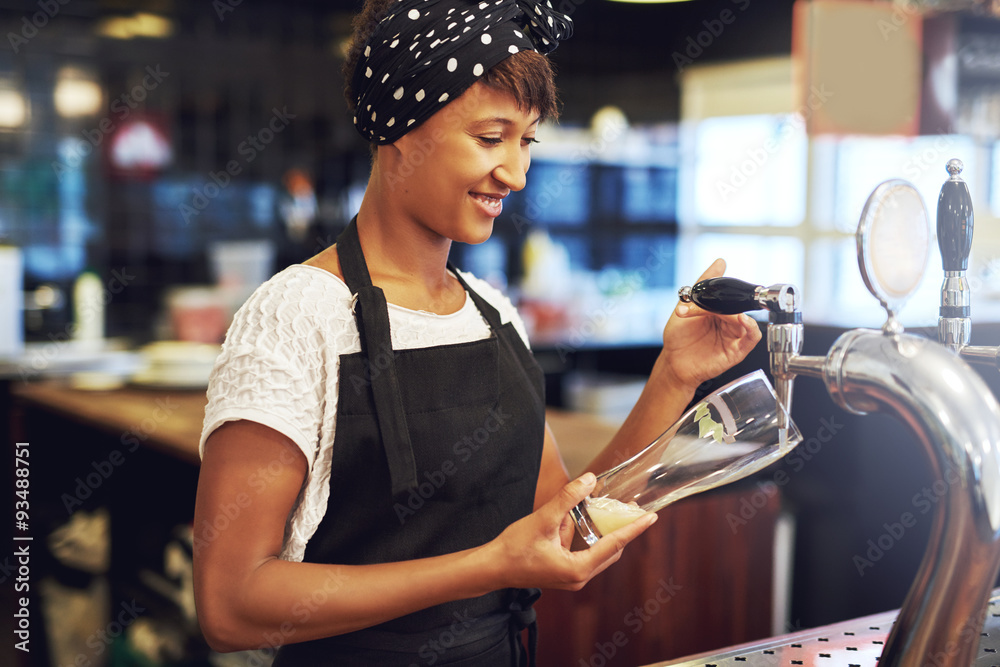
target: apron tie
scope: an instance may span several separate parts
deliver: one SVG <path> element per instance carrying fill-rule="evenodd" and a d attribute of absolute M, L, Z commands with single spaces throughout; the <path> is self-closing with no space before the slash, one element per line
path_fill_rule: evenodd
<path fill-rule="evenodd" d="M 518 655 L 518 665 L 535 665 L 537 649 L 537 631 L 536 612 L 532 605 L 540 598 L 541 592 L 538 588 L 515 589 L 515 596 L 507 608 L 510 613 L 511 640 L 512 644 L 511 649 L 512 655 Z M 521 633 L 524 629 L 528 629 L 528 647 L 527 652 L 520 639 Z"/>

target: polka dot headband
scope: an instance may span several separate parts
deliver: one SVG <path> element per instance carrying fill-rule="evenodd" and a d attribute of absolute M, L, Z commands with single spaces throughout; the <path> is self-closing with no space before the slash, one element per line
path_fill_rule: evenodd
<path fill-rule="evenodd" d="M 355 127 L 366 140 L 379 144 L 393 143 L 473 85 L 485 71 L 520 50 L 534 50 L 544 54 L 554 51 L 560 41 L 573 35 L 571 18 L 551 7 L 551 1 L 520 0 L 398 0 L 370 37 L 354 72 L 352 86 L 356 96 Z"/>

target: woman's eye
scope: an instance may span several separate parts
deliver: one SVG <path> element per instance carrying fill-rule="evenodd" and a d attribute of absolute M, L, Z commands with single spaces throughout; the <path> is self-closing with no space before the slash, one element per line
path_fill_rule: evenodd
<path fill-rule="evenodd" d="M 539 142 L 536 138 L 532 137 L 527 137 L 522 140 L 522 141 L 525 145 L 538 144 Z"/>
<path fill-rule="evenodd" d="M 480 137 L 480 140 L 487 144 L 492 145 L 498 145 L 502 143 L 503 139 L 499 137 Z"/>

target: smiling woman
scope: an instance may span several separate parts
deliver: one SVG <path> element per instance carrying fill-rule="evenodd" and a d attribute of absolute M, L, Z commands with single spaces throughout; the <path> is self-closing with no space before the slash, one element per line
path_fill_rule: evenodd
<path fill-rule="evenodd" d="M 594 488 L 592 473 L 570 482 L 546 422 L 542 371 L 531 355 L 523 323 L 508 298 L 483 281 L 448 264 L 452 241 L 478 243 L 488 239 L 508 193 L 523 188 L 539 122 L 556 114 L 555 87 L 546 54 L 573 31 L 568 17 L 535 0 L 372 0 L 360 16 L 348 65 L 348 96 L 358 132 L 374 145 L 371 173 L 358 214 L 333 247 L 278 274 L 258 289 L 235 317 L 209 386 L 195 522 L 195 589 L 200 622 L 207 640 L 218 650 L 279 646 L 275 665 L 410 665 L 421 661 L 449 666 L 506 667 L 526 664 L 534 651 L 534 602 L 541 588 L 578 589 L 618 559 L 622 548 L 656 521 L 653 513 L 612 532 L 587 550 L 571 551 L 573 528 L 567 513 Z M 665 333 L 666 345 L 645 392 L 621 430 L 589 467 L 598 473 L 648 442 L 680 414 L 698 385 L 741 360 L 761 335 L 752 320 L 710 315 L 694 308 L 674 314 Z M 251 501 L 223 532 L 200 534 L 238 498 Z M 276 470 L 265 485 L 249 485 L 259 469 Z M 719 264 L 701 278 L 722 273 Z"/>

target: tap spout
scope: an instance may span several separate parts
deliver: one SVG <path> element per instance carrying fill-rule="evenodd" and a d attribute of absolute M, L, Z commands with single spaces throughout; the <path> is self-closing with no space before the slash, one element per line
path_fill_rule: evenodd
<path fill-rule="evenodd" d="M 852 330 L 840 336 L 829 352 L 823 365 L 823 378 L 831 396 L 841 407 L 858 414 L 876 411 L 891 414 L 910 427 L 931 462 L 935 477 L 947 481 L 947 489 L 934 514 L 929 542 L 917 576 L 908 593 L 878 664 L 882 667 L 921 667 L 929 663 L 941 667 L 969 667 L 975 660 L 989 595 L 1000 567 L 1000 407 L 987 385 L 967 364 L 942 345 L 904 333 L 889 335 L 869 330 Z"/>
<path fill-rule="evenodd" d="M 1000 346 L 977 346 L 967 345 L 959 348 L 959 353 L 962 358 L 968 362 L 986 365 L 991 365 L 1000 370 Z"/>
<path fill-rule="evenodd" d="M 785 409 L 779 413 L 779 426 L 788 427 L 786 421 L 790 418 L 792 407 L 792 398 L 795 373 L 789 368 L 793 361 L 799 358 L 803 345 L 803 326 L 800 322 L 784 324 L 769 324 L 767 330 L 767 344 L 775 390 L 778 401 Z"/>

